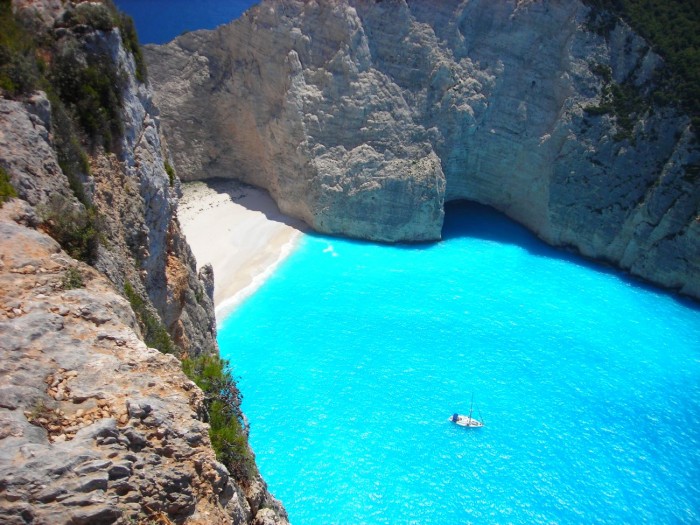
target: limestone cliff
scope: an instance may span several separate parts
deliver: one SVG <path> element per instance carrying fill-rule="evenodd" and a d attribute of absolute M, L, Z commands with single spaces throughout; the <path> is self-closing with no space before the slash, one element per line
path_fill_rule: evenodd
<path fill-rule="evenodd" d="M 188 33 L 163 46 L 148 46 L 146 56 L 175 166 L 188 178 L 233 177 L 268 189 L 284 212 L 302 219 L 319 231 L 383 241 L 411 241 L 440 239 L 445 200 L 467 199 L 493 206 L 531 229 L 546 241 L 613 264 L 660 285 L 700 298 L 700 152 L 688 118 L 678 110 L 653 103 L 654 80 L 665 64 L 624 22 L 614 19 L 605 32 L 597 29 L 598 12 L 577 0 L 442 0 L 356 0 L 334 1 L 266 0 L 236 21 L 217 30 Z"/>
<path fill-rule="evenodd" d="M 180 361 L 151 347 L 185 356 L 218 355 L 210 274 L 197 275 L 195 261 L 176 220 L 179 180 L 166 169 L 168 156 L 149 86 L 140 80 L 141 73 L 110 4 L 61 2 L 50 0 L 18 0 L 12 4 L 14 15 L 2 4 L 3 29 L 10 27 L 14 39 L 0 52 L 0 176 L 8 177 L 17 195 L 0 207 L 0 523 L 226 523 L 287 524 L 284 508 L 270 495 L 254 465 L 244 480 L 218 461 L 210 440 L 206 396 L 183 372 Z M 39 57 L 48 73 L 37 83 L 50 91 L 15 89 L 19 82 L 31 82 L 32 62 L 8 53 L 29 48 L 27 37 L 12 24 L 11 15 L 23 21 L 40 43 L 26 55 Z M 75 102 L 60 87 L 84 88 L 90 86 Z M 99 93 L 97 111 L 83 111 L 93 93 Z"/>

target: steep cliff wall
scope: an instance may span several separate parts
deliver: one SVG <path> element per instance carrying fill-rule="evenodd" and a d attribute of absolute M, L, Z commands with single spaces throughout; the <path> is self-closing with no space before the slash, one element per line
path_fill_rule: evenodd
<path fill-rule="evenodd" d="M 153 348 L 170 351 L 184 357 L 218 356 L 210 274 L 197 275 L 195 261 L 176 220 L 179 180 L 166 172 L 167 156 L 149 86 L 138 79 L 142 76 L 112 8 L 98 3 L 78 4 L 48 0 L 15 1 L 15 14 L 31 31 L 23 33 L 3 4 L 0 13 L 9 40 L 0 39 L 0 176 L 8 178 L 17 196 L 2 205 L 0 212 L 0 519 L 1 523 L 287 523 L 284 509 L 270 494 L 253 464 L 239 477 L 236 464 L 219 462 L 210 440 L 206 396 L 183 372 L 180 361 Z M 17 88 L 24 81 L 45 87 L 50 93 Z M 34 55 L 41 59 L 47 72 L 32 71 Z M 74 104 L 65 86 L 82 91 Z"/>
<path fill-rule="evenodd" d="M 268 0 L 248 12 L 242 19 L 216 30 L 187 33 L 166 46 L 149 46 L 146 53 L 166 136 L 173 147 L 175 166 L 189 178 L 233 177 L 268 189 L 284 212 L 300 218 L 319 231 L 384 241 L 440 239 L 445 200 L 469 199 L 495 207 L 533 230 L 544 240 L 614 264 L 648 280 L 700 298 L 700 180 L 697 175 L 700 152 L 686 116 L 671 108 L 654 105 L 655 76 L 665 64 L 626 24 L 616 20 L 604 34 L 596 27 L 596 13 L 579 1 L 401 0 L 352 0 L 331 2 Z"/>

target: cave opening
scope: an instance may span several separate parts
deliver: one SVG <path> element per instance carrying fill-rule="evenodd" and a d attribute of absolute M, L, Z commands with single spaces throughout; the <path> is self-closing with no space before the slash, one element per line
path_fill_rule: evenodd
<path fill-rule="evenodd" d="M 524 226 L 515 221 L 493 207 L 469 200 L 454 200 L 445 203 L 445 215 L 442 232 L 442 239 L 447 240 L 457 238 L 471 238 L 518 246 L 530 252 L 538 255 L 561 258 L 573 255 L 547 244 Z"/>

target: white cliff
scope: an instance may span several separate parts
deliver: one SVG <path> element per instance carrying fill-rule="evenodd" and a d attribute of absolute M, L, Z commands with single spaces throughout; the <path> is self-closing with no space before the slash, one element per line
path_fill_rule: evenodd
<path fill-rule="evenodd" d="M 269 0 L 250 10 L 241 19 L 215 30 L 189 33 L 164 46 L 148 46 L 146 55 L 165 132 L 178 170 L 188 178 L 232 177 L 268 189 L 283 212 L 302 219 L 318 231 L 382 241 L 439 240 L 445 201 L 467 199 L 495 207 L 526 226 L 552 245 L 569 247 L 595 259 L 606 261 L 663 286 L 700 298 L 700 183 L 693 170 L 700 156 L 688 119 L 677 111 L 644 103 L 627 116 L 599 110 L 614 85 L 633 86 L 645 101 L 653 90 L 652 77 L 664 62 L 621 21 L 606 37 L 592 30 L 595 12 L 579 1 L 399 0 L 294 1 Z"/>

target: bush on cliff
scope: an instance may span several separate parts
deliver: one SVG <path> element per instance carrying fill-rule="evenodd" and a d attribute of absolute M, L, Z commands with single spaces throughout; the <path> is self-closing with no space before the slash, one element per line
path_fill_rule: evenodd
<path fill-rule="evenodd" d="M 89 146 L 93 148 L 100 144 L 108 151 L 112 151 L 123 134 L 122 112 L 122 92 L 126 81 L 108 56 L 97 54 L 86 54 L 81 51 L 77 42 L 64 44 L 54 58 L 50 76 L 51 83 L 63 103 L 73 112 L 80 127 L 84 132 Z"/>
<path fill-rule="evenodd" d="M 32 35 L 19 24 L 13 14 L 10 0 L 0 0 L 0 89 L 8 96 L 14 98 L 33 91 L 39 83 L 40 72 L 36 57 L 36 47 Z"/>
<path fill-rule="evenodd" d="M 240 406 L 242 398 L 230 369 L 229 362 L 216 355 L 203 355 L 196 357 L 183 359 L 182 364 L 184 373 L 201 388 L 204 393 L 210 427 L 210 438 L 218 460 L 225 464 L 238 483 L 247 484 L 251 482 L 257 471 L 253 458 L 250 452 L 244 426 L 243 416 Z"/>
<path fill-rule="evenodd" d="M 634 141 L 633 129 L 636 121 L 650 106 L 649 98 L 643 98 L 632 83 L 619 84 L 613 81 L 611 72 L 609 67 L 598 64 L 591 64 L 591 70 L 603 79 L 603 87 L 601 95 L 601 103 L 597 106 L 591 106 L 584 108 L 587 114 L 594 116 L 608 114 L 614 115 L 618 129 L 614 137 L 615 141 L 626 140 Z"/>
<path fill-rule="evenodd" d="M 38 209 L 42 219 L 42 228 L 57 241 L 70 256 L 90 264 L 94 263 L 96 259 L 100 233 L 99 220 L 95 207 L 86 207 L 59 195 L 53 195 L 48 204 Z"/>
<path fill-rule="evenodd" d="M 109 6 L 95 2 L 80 3 L 74 6 L 69 4 L 62 18 L 58 23 L 58 27 L 75 28 L 78 26 L 86 26 L 90 28 L 102 31 L 109 31 L 115 27 L 115 22 L 114 17 Z"/>
<path fill-rule="evenodd" d="M 147 302 L 135 289 L 128 281 L 124 285 L 124 292 L 126 297 L 129 301 L 136 316 L 144 336 L 144 341 L 149 347 L 157 349 L 163 353 L 170 354 L 176 353 L 176 348 L 160 318 L 149 309 Z"/>
<path fill-rule="evenodd" d="M 626 20 L 633 29 L 649 41 L 655 51 L 663 57 L 668 65 L 664 77 L 659 79 L 661 89 L 654 95 L 659 103 L 679 103 L 691 117 L 696 133 L 700 131 L 700 11 L 697 0 L 583 0 L 588 4 L 596 8 L 597 14 L 602 9 L 611 11 Z M 600 16 L 596 19 L 592 19 L 592 28 L 605 35 L 615 27 L 615 21 L 608 17 Z"/>
<path fill-rule="evenodd" d="M 109 31 L 116 27 L 118 28 L 123 42 L 127 50 L 131 52 L 134 58 L 136 66 L 136 76 L 139 81 L 145 82 L 147 75 L 145 61 L 142 54 L 133 19 L 124 13 L 120 12 L 112 0 L 104 0 L 100 2 L 84 2 L 68 8 L 58 25 L 61 27 L 78 29 L 83 26 L 102 31 Z"/>
<path fill-rule="evenodd" d="M 176 175 L 173 167 L 166 160 L 164 167 L 169 179 L 169 185 L 172 187 L 175 183 L 175 179 Z M 199 303 L 199 298 L 198 301 Z"/>
<path fill-rule="evenodd" d="M 121 36 L 124 43 L 127 48 L 133 55 L 136 67 L 136 78 L 141 82 L 146 82 L 147 78 L 147 72 L 145 60 L 139 42 L 134 23 L 132 18 L 122 13 L 117 13 L 116 16 L 118 17 Z"/>
<path fill-rule="evenodd" d="M 118 10 L 111 1 L 69 4 L 63 17 L 55 25 L 69 30 L 59 39 L 51 38 L 48 32 L 36 30 L 36 20 L 18 20 L 13 12 L 11 0 L 0 0 L 0 90 L 6 97 L 19 98 L 37 89 L 55 94 L 67 108 L 84 134 L 84 140 L 91 148 L 102 144 L 106 150 L 113 151 L 123 133 L 121 96 L 126 77 L 108 55 L 86 45 L 84 35 L 92 30 L 109 31 L 117 27 L 127 50 L 131 52 L 135 61 L 137 79 L 144 82 L 146 78 L 146 67 L 132 19 Z"/>
<path fill-rule="evenodd" d="M 1 166 L 0 169 L 0 207 L 9 199 L 18 196 L 14 188 L 11 183 L 9 175 Z"/>

